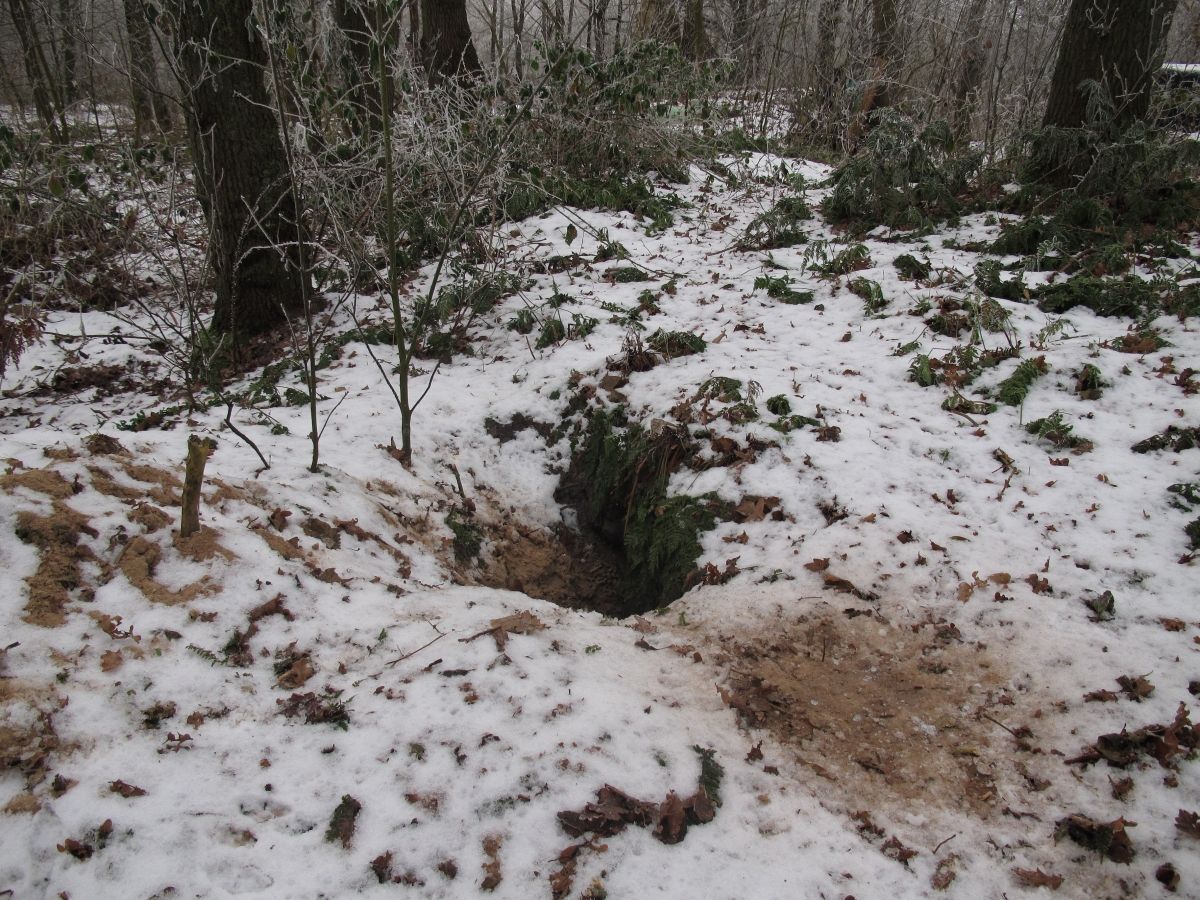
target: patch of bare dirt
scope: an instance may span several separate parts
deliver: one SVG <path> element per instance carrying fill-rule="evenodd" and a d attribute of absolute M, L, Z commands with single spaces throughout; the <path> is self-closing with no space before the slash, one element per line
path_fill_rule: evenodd
<path fill-rule="evenodd" d="M 181 490 L 182 483 L 179 477 L 171 471 L 147 464 L 123 463 L 123 469 L 127 475 L 137 481 L 152 485 L 146 492 L 146 496 L 163 506 L 179 506 L 182 500 Z"/>
<path fill-rule="evenodd" d="M 231 563 L 239 558 L 235 553 L 221 544 L 215 531 L 205 527 L 198 532 L 186 538 L 175 536 L 174 545 L 183 555 L 194 561 L 200 562 L 209 560 L 219 556 Z"/>
<path fill-rule="evenodd" d="M 88 523 L 87 518 L 56 499 L 51 514 L 41 515 L 29 510 L 18 511 L 16 534 L 23 542 L 36 546 L 40 554 L 37 570 L 25 580 L 30 594 L 25 606 L 24 621 L 42 627 L 59 627 L 66 622 L 66 607 L 71 598 L 71 592 L 83 586 L 82 562 L 93 561 L 105 572 L 108 568 L 87 546 L 79 543 L 81 534 L 97 537 L 98 533 Z"/>
<path fill-rule="evenodd" d="M 21 469 L 0 477 L 0 489 L 11 494 L 15 488 L 22 488 L 60 500 L 72 496 L 76 491 L 75 487 L 56 470 L 44 468 L 37 469 Z"/>
<path fill-rule="evenodd" d="M 490 558 L 483 566 L 477 580 L 486 586 L 517 591 L 570 608 L 594 610 L 607 615 L 622 617 L 628 614 L 628 602 L 618 588 L 622 570 L 622 561 L 618 555 L 600 542 L 589 539 L 564 527 L 551 531 L 509 522 L 494 527 L 479 521 L 492 543 Z"/>
<path fill-rule="evenodd" d="M 876 808 L 886 799 L 904 808 L 968 809 L 984 817 L 1004 807 L 1005 787 L 1016 783 L 1013 765 L 1014 742 L 1026 737 L 1016 726 L 1007 735 L 996 723 L 1007 718 L 1014 727 L 1020 714 L 1006 690 L 1006 672 L 986 649 L 964 642 L 953 624 L 933 623 L 899 627 L 868 613 L 845 614 L 830 607 L 787 623 L 782 621 L 756 632 L 707 635 L 713 659 L 727 671 L 721 694 L 749 728 L 765 730 L 794 753 L 795 762 L 826 780 L 850 808 Z"/>
<path fill-rule="evenodd" d="M 255 533 L 267 543 L 269 547 L 286 560 L 301 559 L 305 558 L 305 552 L 299 545 L 298 538 L 287 539 L 265 527 L 253 529 Z"/>
<path fill-rule="evenodd" d="M 177 590 L 172 590 L 155 579 L 154 574 L 162 555 L 161 547 L 143 537 L 137 536 L 130 539 L 122 553 L 118 563 L 119 568 L 126 578 L 152 602 L 168 605 L 178 605 L 190 602 L 198 597 L 210 595 L 219 589 L 207 577 Z"/>
<path fill-rule="evenodd" d="M 128 517 L 130 521 L 141 526 L 145 533 L 153 533 L 169 526 L 173 520 L 172 516 L 158 507 L 147 502 L 137 503 L 129 512 Z"/>
<path fill-rule="evenodd" d="M 53 725 L 53 717 L 67 702 L 49 687 L 35 687 L 20 679 L 0 678 L 0 767 L 6 771 L 17 770 L 23 775 L 27 788 L 32 788 L 44 780 L 50 754 L 60 748 L 60 740 Z M 37 811 L 29 808 L 28 795 L 18 795 L 4 811 L 12 813 Z"/>

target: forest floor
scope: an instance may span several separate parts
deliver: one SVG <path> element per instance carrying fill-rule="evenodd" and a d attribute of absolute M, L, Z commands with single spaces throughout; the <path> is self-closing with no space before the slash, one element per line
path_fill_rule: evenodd
<path fill-rule="evenodd" d="M 969 276 L 1007 217 L 973 216 L 922 239 L 873 232 L 836 273 L 835 256 L 857 243 L 811 218 L 807 244 L 767 252 L 738 249 L 742 234 L 800 172 L 815 186 L 829 173 L 818 165 L 756 155 L 728 161 L 736 181 L 695 168 L 672 226 L 653 236 L 630 214 L 560 209 L 498 232 L 509 270 L 537 273 L 468 329 L 472 351 L 440 366 L 415 420 L 415 457 L 407 468 L 387 452 L 399 418 L 366 345 L 351 339 L 320 374 L 322 470 L 310 473 L 306 406 L 278 406 L 258 421 L 235 409 L 234 421 L 271 463 L 224 427 L 225 407 L 186 413 L 162 355 L 136 339 L 137 311 L 55 313 L 48 339 L 5 376 L 0 412 L 0 895 L 20 897 L 411 896 L 809 898 L 1065 896 L 1094 898 L 1200 894 L 1200 791 L 1189 714 L 1200 677 L 1200 622 L 1185 500 L 1167 487 L 1197 480 L 1200 346 L 1195 320 L 1103 318 L 1081 307 L 1055 317 L 1022 300 L 983 303 Z M 701 538 L 700 583 L 665 609 L 620 618 L 580 607 L 620 582 L 611 562 L 572 534 L 577 514 L 554 498 L 572 459 L 567 414 L 619 404 L 649 429 L 686 425 L 695 456 L 670 477 L 671 494 L 718 497 L 729 513 Z M 947 410 L 963 346 L 995 357 L 964 394 L 991 393 L 1024 362 L 1040 361 L 1023 404 Z M 198 536 L 177 536 L 186 435 L 214 436 Z M 632 372 L 620 360 L 657 329 L 702 335 L 705 349 Z M 927 275 L 906 281 L 892 262 L 904 253 L 931 263 Z M 357 297 L 360 324 L 384 322 L 383 301 Z M 558 317 L 566 337 L 537 350 L 541 325 Z M 1166 278 L 1196 276 L 1190 259 L 1155 264 Z M 630 258 L 594 262 L 607 231 Z M 535 327 L 528 336 L 505 326 L 526 310 Z M 1023 426 L 1058 412 L 1062 419 L 1034 435 Z M 277 388 L 304 391 L 294 371 Z M 335 332 L 355 327 L 341 306 Z M 371 347 L 387 369 L 395 353 Z"/>

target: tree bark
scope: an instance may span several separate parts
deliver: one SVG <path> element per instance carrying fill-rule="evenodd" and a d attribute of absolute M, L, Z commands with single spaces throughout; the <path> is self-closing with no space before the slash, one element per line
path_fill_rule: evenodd
<path fill-rule="evenodd" d="M 707 35 L 703 0 L 686 0 L 681 33 L 681 49 L 685 58 L 693 62 L 700 61 L 712 55 L 712 48 Z"/>
<path fill-rule="evenodd" d="M 862 103 L 861 113 L 865 116 L 875 110 L 893 105 L 896 99 L 895 82 L 899 61 L 897 0 L 872 0 L 873 16 L 873 68 L 872 79 Z"/>
<path fill-rule="evenodd" d="M 167 99 L 161 90 L 150 24 L 149 13 L 144 0 L 123 0 L 123 5 L 129 51 L 129 72 L 131 92 L 131 102 L 134 115 L 134 141 L 139 143 L 152 125 L 157 131 L 165 133 L 171 130 L 170 112 Z"/>
<path fill-rule="evenodd" d="M 77 6 L 74 0 L 58 0 L 58 14 L 62 45 L 61 58 L 61 80 L 64 104 L 71 105 L 78 99 L 78 87 L 76 74 L 77 64 Z"/>
<path fill-rule="evenodd" d="M 9 0 L 9 8 L 21 49 L 24 68 L 38 116 L 54 141 L 62 141 L 64 133 L 64 124 L 61 120 L 61 105 L 58 101 L 53 76 L 46 59 L 28 0 Z"/>
<path fill-rule="evenodd" d="M 682 26 L 673 0 L 642 0 L 634 25 L 634 40 L 656 40 L 665 43 L 679 45 L 682 33 Z"/>
<path fill-rule="evenodd" d="M 952 129 L 956 136 L 969 137 L 973 112 L 979 93 L 989 45 L 984 36 L 983 22 L 988 0 L 973 0 L 964 11 L 960 30 L 961 40 L 960 65 L 954 87 Z"/>
<path fill-rule="evenodd" d="M 1090 80 L 1099 83 L 1112 99 L 1115 112 L 1114 126 L 1121 127 L 1146 116 L 1153 85 L 1153 76 L 1160 64 L 1166 37 L 1178 0 L 1072 0 L 1052 80 L 1043 125 L 1064 128 L 1077 128 L 1087 124 L 1088 92 L 1083 83 Z"/>
<path fill-rule="evenodd" d="M 263 81 L 268 55 L 253 21 L 252 0 L 182 0 L 176 8 L 175 49 L 188 120 L 189 141 L 195 166 L 197 191 L 207 219 L 216 294 L 213 327 L 218 333 L 257 334 L 276 326 L 301 305 L 296 274 L 299 262 L 299 232 L 289 169 L 271 99 Z"/>
<path fill-rule="evenodd" d="M 373 5 L 381 0 L 334 0 L 333 7 L 334 20 L 344 40 L 344 52 L 340 63 L 349 101 L 353 107 L 349 120 L 360 125 L 367 135 L 379 134 L 382 127 L 382 100 L 381 85 L 375 73 L 378 69 L 374 54 L 391 45 L 391 35 L 375 35 L 372 25 L 375 19 Z"/>
<path fill-rule="evenodd" d="M 469 78 L 480 75 L 483 69 L 474 44 L 466 11 L 465 0 L 421 0 L 421 42 L 422 56 L 431 83 L 438 83 L 447 79 Z"/>
<path fill-rule="evenodd" d="M 187 538 L 201 531 L 199 509 L 202 492 L 204 473 L 207 461 L 217 447 L 215 440 L 191 435 L 188 439 L 188 450 L 185 462 L 185 473 L 181 503 L 180 538 Z"/>

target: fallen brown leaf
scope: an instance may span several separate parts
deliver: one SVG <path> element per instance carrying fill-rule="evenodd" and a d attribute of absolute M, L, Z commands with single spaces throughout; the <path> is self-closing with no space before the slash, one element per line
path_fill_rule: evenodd
<path fill-rule="evenodd" d="M 1040 868 L 1032 870 L 1016 868 L 1013 871 L 1020 883 L 1025 886 L 1036 887 L 1047 887 L 1053 890 L 1057 890 L 1063 882 L 1063 877 L 1059 875 L 1043 872 Z"/>

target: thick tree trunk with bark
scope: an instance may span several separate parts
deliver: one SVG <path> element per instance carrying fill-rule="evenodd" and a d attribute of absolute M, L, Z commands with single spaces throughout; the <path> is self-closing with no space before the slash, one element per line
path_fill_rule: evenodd
<path fill-rule="evenodd" d="M 390 36 L 375 35 L 376 18 L 375 5 L 379 0 L 334 0 L 333 7 L 334 20 L 344 41 L 341 68 L 348 99 L 353 106 L 351 120 L 359 124 L 368 135 L 379 133 L 382 127 L 382 89 L 377 75 L 378 67 L 375 60 L 375 40 L 386 46 L 391 44 Z"/>
<path fill-rule="evenodd" d="M 159 132 L 171 131 L 169 103 L 160 86 L 148 11 L 145 0 L 123 0 L 123 4 L 129 52 L 129 72 L 131 91 L 131 100 L 134 117 L 135 142 L 139 142 L 152 127 Z"/>
<path fill-rule="evenodd" d="M 78 9 L 74 0 L 58 0 L 57 5 L 61 44 L 60 74 L 64 105 L 70 105 L 78 100 L 77 65 L 78 52 L 77 47 Z"/>
<path fill-rule="evenodd" d="M 207 219 L 216 292 L 213 326 L 219 333 L 258 334 L 284 321 L 288 312 L 302 305 L 297 280 L 299 234 L 288 166 L 271 100 L 263 80 L 268 55 L 252 19 L 252 0 L 182 0 L 176 8 L 175 49 L 188 121 L 189 141 L 194 159 L 197 189 Z"/>
<path fill-rule="evenodd" d="M 466 11 L 465 0 L 421 0 L 421 45 L 423 61 L 431 81 L 435 83 L 448 79 L 477 76 L 482 73 L 482 66 L 474 44 Z"/>
<path fill-rule="evenodd" d="M 952 125 L 954 133 L 961 137 L 969 137 L 972 116 L 979 92 L 987 56 L 988 45 L 984 37 L 984 17 L 988 0 L 973 0 L 964 11 L 959 32 L 961 39 L 960 64 L 954 86 Z"/>
<path fill-rule="evenodd" d="M 674 0 L 642 0 L 634 25 L 634 40 L 656 40 L 665 43 L 679 44 L 683 29 Z"/>
<path fill-rule="evenodd" d="M 62 108 L 51 69 L 47 61 L 36 26 L 29 0 L 9 0 L 9 8 L 22 53 L 24 68 L 38 116 L 54 141 L 62 140 L 64 124 L 61 118 Z"/>
<path fill-rule="evenodd" d="M 1178 0 L 1072 0 L 1051 84 L 1049 98 L 1043 122 L 1045 126 L 1076 128 L 1087 123 L 1088 92 L 1083 82 L 1091 80 L 1103 86 L 1111 97 L 1116 111 L 1115 124 L 1121 126 L 1146 116 L 1153 85 L 1153 76 L 1160 64 L 1166 37 Z"/>
<path fill-rule="evenodd" d="M 699 61 L 707 58 L 712 55 L 712 47 L 707 36 L 706 24 L 703 0 L 686 0 L 680 44 L 684 57 L 692 61 Z"/>
<path fill-rule="evenodd" d="M 861 112 L 866 115 L 877 109 L 889 107 L 895 103 L 895 84 L 899 61 L 898 32 L 898 0 L 872 0 L 873 18 L 873 67 L 872 78 L 863 100 Z"/>

